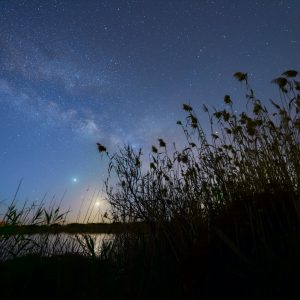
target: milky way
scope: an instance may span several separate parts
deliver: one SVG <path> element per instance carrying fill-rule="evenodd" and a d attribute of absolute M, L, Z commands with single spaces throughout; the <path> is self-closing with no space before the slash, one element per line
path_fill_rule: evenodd
<path fill-rule="evenodd" d="M 288 69 L 299 69 L 300 38 L 300 1 L 83 1 L 4 1 L 0 1 L 0 135 L 1 139 L 0 158 L 0 205 L 5 205 L 13 196 L 19 181 L 24 178 L 18 197 L 23 200 L 37 201 L 47 192 L 50 200 L 53 194 L 60 196 L 66 191 L 65 201 L 66 206 L 76 207 L 87 190 L 92 191 L 101 187 L 106 174 L 106 159 L 97 153 L 96 142 L 104 143 L 111 152 L 119 145 L 128 143 L 137 148 L 144 147 L 144 154 L 161 136 L 170 142 L 181 138 L 175 121 L 183 117 L 180 104 L 187 102 L 200 109 L 203 103 L 217 107 L 221 107 L 224 94 L 231 94 L 235 99 L 244 94 L 243 88 L 233 80 L 232 74 L 237 71 L 247 71 L 252 84 L 262 98 L 278 96 L 269 81 Z M 237 101 L 237 109 L 242 104 Z"/>

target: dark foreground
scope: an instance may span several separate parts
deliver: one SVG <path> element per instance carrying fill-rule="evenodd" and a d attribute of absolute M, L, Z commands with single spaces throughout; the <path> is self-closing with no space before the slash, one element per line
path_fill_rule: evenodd
<path fill-rule="evenodd" d="M 276 261 L 258 266 L 252 269 L 242 265 L 231 265 L 224 262 L 216 261 L 208 266 L 208 262 L 204 260 L 200 263 L 190 261 L 179 269 L 170 269 L 163 263 L 155 270 L 147 270 L 145 266 L 139 264 L 133 269 L 119 268 L 101 261 L 77 256 L 64 256 L 51 258 L 25 257 L 5 262 L 0 264 L 1 299 L 145 299 L 300 299 L 300 276 L 299 271 L 300 263 L 299 259 L 293 260 L 287 256 L 286 260 Z"/>
<path fill-rule="evenodd" d="M 298 202 L 287 194 L 258 196 L 250 201 L 236 202 L 213 217 L 212 228 L 208 230 L 206 221 L 188 219 L 188 222 L 182 217 L 169 223 L 153 224 L 147 229 L 119 232 L 115 232 L 114 244 L 109 244 L 97 257 L 92 250 L 89 255 L 63 255 L 52 257 L 42 257 L 38 255 L 31 255 L 0 262 L 0 299 L 207 299 L 300 299 L 300 256 L 299 223 L 298 210 L 294 208 Z"/>
<path fill-rule="evenodd" d="M 185 218 L 181 216 L 168 223 L 150 224 L 146 231 L 145 226 L 133 226 L 134 230 L 115 232 L 114 244 L 108 244 L 98 257 L 93 251 L 83 255 L 65 255 L 50 257 L 43 257 L 39 255 L 30 255 L 26 257 L 17 257 L 0 263 L 0 299 L 138 299 L 287 299 L 300 299 L 300 256 L 299 221 L 296 198 L 278 192 L 272 195 L 264 194 L 249 200 L 244 198 L 242 202 L 237 201 L 212 216 L 212 228 L 208 228 L 207 220 Z M 19 236 L 22 236 L 21 227 L 15 227 Z M 2 232 L 1 237 L 8 233 Z"/>
<path fill-rule="evenodd" d="M 107 243 L 100 255 L 94 254 L 92 239 L 86 239 L 89 251 L 83 255 L 64 255 L 49 257 L 38 255 L 31 255 L 24 257 L 17 257 L 0 263 L 0 299 L 212 299 L 300 299 L 300 277 L 299 200 L 299 196 L 279 191 L 273 194 L 263 193 L 225 206 L 219 213 L 216 209 L 211 217 L 210 227 L 207 219 L 179 217 L 169 222 L 157 223 L 149 223 L 146 231 L 146 223 L 133 226 L 134 230 L 116 231 L 113 243 Z M 14 227 L 18 236 L 26 240 L 19 227 Z M 8 232 L 2 232 L 0 237 L 5 239 Z M 122 228 L 127 227 L 116 224 Z"/>

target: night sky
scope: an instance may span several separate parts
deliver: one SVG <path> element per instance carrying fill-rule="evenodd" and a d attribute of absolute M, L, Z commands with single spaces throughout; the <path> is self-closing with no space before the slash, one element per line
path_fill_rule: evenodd
<path fill-rule="evenodd" d="M 300 1 L 242 1 L 238 0 L 216 1 L 98 1 L 94 0 L 38 1 L 0 0 L 0 212 L 12 198 L 20 180 L 24 179 L 18 197 L 20 202 L 41 200 L 46 192 L 46 202 L 50 202 L 54 194 L 58 200 L 66 192 L 64 206 L 77 210 L 83 197 L 101 189 L 106 173 L 107 160 L 97 152 L 96 142 L 102 142 L 111 153 L 120 145 L 128 143 L 136 148 L 143 147 L 146 158 L 151 145 L 157 143 L 157 138 L 164 138 L 167 142 L 180 141 L 181 136 L 175 122 L 184 117 L 181 107 L 182 103 L 189 103 L 201 110 L 202 104 L 221 108 L 224 94 L 230 94 L 239 109 L 244 101 L 244 89 L 231 75 L 237 71 L 248 72 L 251 84 L 260 98 L 266 100 L 279 94 L 270 81 L 288 69 L 300 69 Z"/>

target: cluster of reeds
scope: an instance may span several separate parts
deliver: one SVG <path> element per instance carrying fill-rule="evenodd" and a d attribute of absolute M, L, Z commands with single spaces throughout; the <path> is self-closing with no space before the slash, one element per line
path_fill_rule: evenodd
<path fill-rule="evenodd" d="M 45 198 L 39 203 L 33 203 L 29 205 L 26 202 L 20 205 L 17 200 L 17 195 L 20 190 L 21 181 L 13 199 L 2 215 L 2 219 L 0 231 L 0 261 L 27 255 L 52 256 L 71 254 L 81 255 L 85 256 L 106 258 L 113 240 L 108 236 L 93 234 L 87 234 L 72 230 L 70 232 L 73 234 L 66 234 L 67 230 L 65 231 L 61 229 L 72 227 L 65 225 L 69 211 L 62 212 L 61 208 L 62 198 L 59 204 L 45 205 Z"/>
<path fill-rule="evenodd" d="M 292 245 L 298 247 L 300 168 L 300 83 L 297 79 L 298 72 L 289 69 L 272 82 L 279 88 L 279 100 L 265 104 L 257 98 L 249 83 L 247 74 L 240 72 L 234 74 L 237 80 L 245 84 L 246 90 L 245 112 L 237 113 L 234 106 L 234 101 L 229 94 L 224 97 L 225 109 L 210 111 L 204 104 L 203 109 L 207 114 L 211 129 L 210 133 L 205 132 L 193 107 L 188 104 L 183 104 L 183 109 L 187 115 L 185 121 L 178 121 L 186 140 L 186 146 L 182 149 L 177 149 L 175 143 L 171 147 L 162 139 L 158 139 L 158 145 L 152 145 L 149 169 L 144 172 L 142 150 L 136 151 L 130 146 L 125 146 L 110 157 L 109 174 L 106 184 L 107 199 L 111 206 L 111 215 L 114 220 L 125 222 L 145 222 L 150 228 L 147 247 L 161 252 L 166 250 L 168 256 L 173 255 L 177 261 L 184 260 L 185 256 L 192 255 L 193 249 L 205 251 L 212 245 L 217 248 L 227 249 L 240 259 L 246 261 L 263 253 L 269 253 L 284 251 Z M 117 184 L 111 184 L 111 178 L 117 178 Z"/>

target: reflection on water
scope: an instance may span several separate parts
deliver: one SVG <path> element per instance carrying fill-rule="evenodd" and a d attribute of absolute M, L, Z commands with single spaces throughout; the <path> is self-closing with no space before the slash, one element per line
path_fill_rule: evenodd
<path fill-rule="evenodd" d="M 25 235 L 23 234 L 7 236 L 3 235 L 0 236 L 0 260 L 5 260 L 16 257 L 32 254 L 38 254 L 44 256 L 49 256 L 67 254 L 78 254 L 90 256 L 97 256 L 101 255 L 103 249 L 109 249 L 114 241 L 114 234 L 72 234 L 60 233 L 58 234 L 43 234 Z"/>

